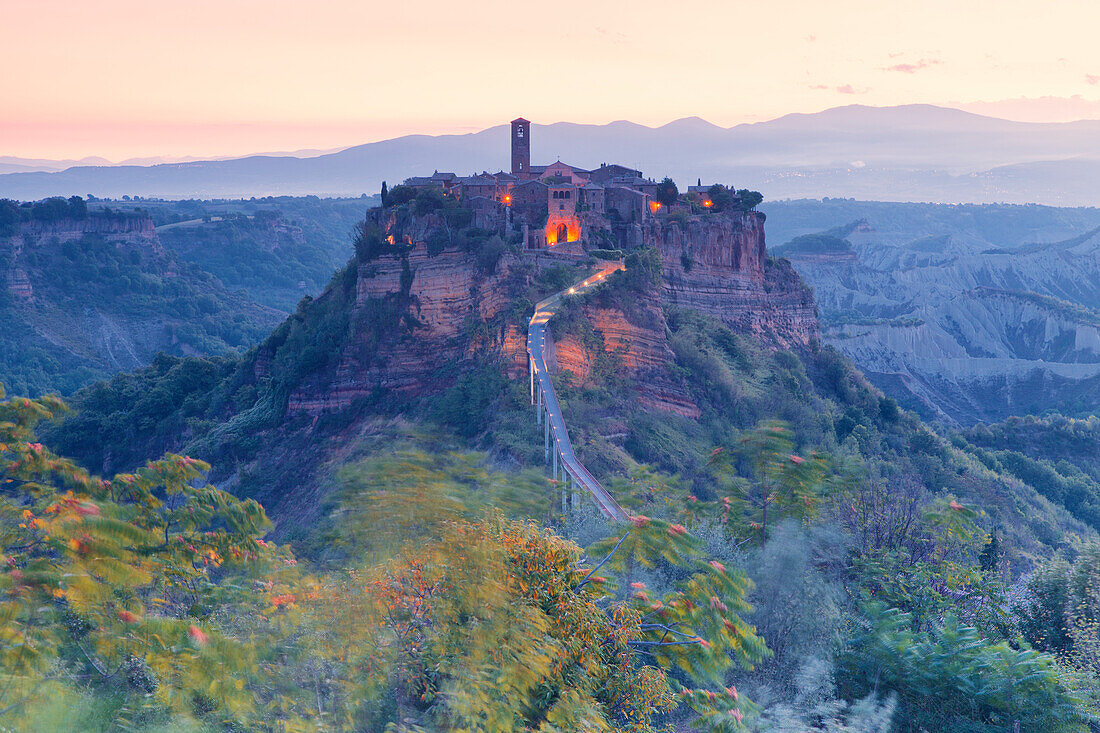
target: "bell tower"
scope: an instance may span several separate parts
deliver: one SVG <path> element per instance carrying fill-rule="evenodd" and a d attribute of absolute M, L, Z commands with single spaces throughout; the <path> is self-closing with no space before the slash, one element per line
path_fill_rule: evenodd
<path fill-rule="evenodd" d="M 521 117 L 511 121 L 511 173 L 520 178 L 525 178 L 529 177 L 530 161 L 530 122 Z"/>

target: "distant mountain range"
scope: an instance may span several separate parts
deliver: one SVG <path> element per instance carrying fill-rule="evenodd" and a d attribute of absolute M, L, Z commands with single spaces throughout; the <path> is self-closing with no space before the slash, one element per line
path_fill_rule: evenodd
<path fill-rule="evenodd" d="M 597 126 L 562 122 L 532 127 L 533 160 L 548 163 L 558 158 L 582 167 L 594 167 L 603 162 L 625 162 L 656 178 L 670 175 L 683 187 L 699 179 L 761 190 L 768 199 L 830 196 L 902 201 L 1043 203 L 1054 205 L 1100 205 L 1100 119 L 1055 124 L 1014 122 L 926 104 L 877 108 L 855 105 L 809 114 L 791 114 L 771 121 L 721 128 L 698 118 L 685 118 L 654 129 L 625 120 Z M 508 166 L 508 126 L 503 124 L 476 133 L 438 136 L 412 135 L 317 155 L 315 151 L 211 161 L 172 162 L 153 165 L 88 165 L 87 159 L 63 170 L 43 170 L 44 161 L 25 162 L 0 158 L 0 172 L 15 164 L 40 168 L 0 174 L 0 196 L 32 200 L 52 195 L 140 196 L 173 198 L 245 197 L 267 195 L 356 195 L 376 192 L 384 179 L 395 184 L 406 177 L 444 170 L 465 174 Z"/>

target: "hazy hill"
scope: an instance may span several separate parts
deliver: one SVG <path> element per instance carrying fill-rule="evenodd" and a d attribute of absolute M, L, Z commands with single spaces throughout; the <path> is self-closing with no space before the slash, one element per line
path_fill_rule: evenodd
<path fill-rule="evenodd" d="M 244 290 L 255 302 L 289 313 L 304 295 L 316 295 L 323 289 L 334 271 L 347 262 L 352 253 L 350 233 L 370 202 L 363 199 L 332 199 L 279 197 L 242 201 L 186 201 L 94 202 L 93 210 L 108 207 L 147 213 L 157 225 L 157 235 L 162 244 L 178 258 L 214 275 L 232 290 Z"/>
<path fill-rule="evenodd" d="M 904 403 L 926 414 L 965 424 L 1053 410 L 1088 416 L 1100 407 L 1100 209 L 1063 210 L 1040 207 L 955 207 L 846 201 L 784 202 L 768 205 L 769 223 L 785 222 L 791 243 L 772 250 L 788 256 L 813 289 L 822 315 L 824 337 L 852 359 L 872 381 Z M 801 243 L 825 241 L 835 245 L 836 228 L 817 234 L 798 234 L 805 226 L 833 224 L 836 217 L 861 217 L 843 236 L 849 246 L 809 249 Z"/>
<path fill-rule="evenodd" d="M 70 392 L 91 381 L 147 365 L 159 351 L 177 355 L 211 355 L 250 347 L 268 333 L 304 296 L 320 293 L 333 271 L 351 256 L 349 232 L 366 207 L 362 200 L 325 201 L 309 198 L 227 203 L 194 201 L 123 203 L 127 211 L 97 201 L 89 212 L 84 203 L 56 199 L 22 207 L 0 199 L 0 380 L 10 392 L 32 395 L 51 391 Z"/>
<path fill-rule="evenodd" d="M 1100 203 L 1090 183 L 1100 175 L 1100 120 L 1065 123 L 1018 123 L 925 104 L 878 108 L 855 105 L 812 114 L 795 114 L 764 122 L 724 128 L 690 117 L 654 129 L 622 120 L 604 125 L 561 123 L 533 126 L 534 160 L 551 162 L 560 155 L 580 167 L 613 161 L 627 162 L 652 175 L 670 174 L 684 187 L 700 177 L 760 190 L 770 199 L 809 196 L 848 196 L 894 200 L 1040 202 L 1071 205 Z M 205 197 L 280 194 L 356 195 L 377 191 L 383 179 L 392 183 L 409 175 L 448 169 L 462 174 L 508 166 L 508 128 L 501 124 L 474 134 L 433 136 L 413 135 L 354 147 L 316 157 L 254 156 L 231 160 L 176 163 L 148 166 L 76 166 L 60 172 L 25 172 L 0 175 L 0 196 L 31 199 L 54 195 Z"/>

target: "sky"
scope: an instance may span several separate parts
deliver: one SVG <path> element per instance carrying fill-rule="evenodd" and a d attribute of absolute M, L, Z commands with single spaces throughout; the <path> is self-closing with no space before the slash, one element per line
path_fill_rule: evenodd
<path fill-rule="evenodd" d="M 413 133 L 468 133 L 521 116 L 540 123 L 563 121 L 601 123 L 623 119 L 653 126 L 694 115 L 724 126 L 855 103 L 873 105 L 931 103 L 1032 122 L 1100 117 L 1100 45 L 1095 42 L 1100 6 L 1096 0 L 925 0 L 916 3 L 893 0 L 713 0 L 701 3 L 601 0 L 443 2 L 436 0 L 0 0 L 0 155 L 55 159 L 100 156 L 112 161 L 149 156 L 211 156 L 343 147 Z"/>

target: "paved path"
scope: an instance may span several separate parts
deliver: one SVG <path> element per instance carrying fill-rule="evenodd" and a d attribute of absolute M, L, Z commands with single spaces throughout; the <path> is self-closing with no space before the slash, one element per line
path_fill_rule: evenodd
<path fill-rule="evenodd" d="M 555 478 L 557 479 L 559 460 L 564 479 L 566 474 L 574 487 L 579 485 L 590 493 L 605 516 L 617 520 L 625 520 L 628 516 L 615 500 L 588 471 L 575 456 L 546 363 L 546 345 L 545 326 L 554 313 L 562 299 L 591 289 L 602 283 L 609 274 L 625 268 L 622 262 L 608 263 L 597 272 L 571 287 L 537 303 L 529 324 L 528 351 L 531 374 L 532 401 L 537 403 L 540 422 L 545 413 L 544 435 L 547 461 L 553 460 Z"/>

